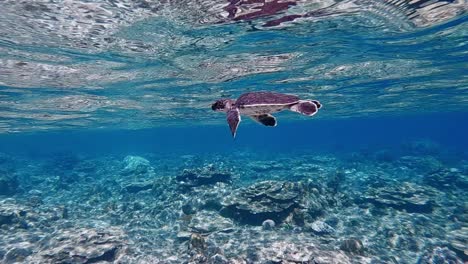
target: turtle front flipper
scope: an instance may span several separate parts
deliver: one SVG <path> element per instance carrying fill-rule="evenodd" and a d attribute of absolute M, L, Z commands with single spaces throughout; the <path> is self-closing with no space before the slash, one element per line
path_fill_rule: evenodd
<path fill-rule="evenodd" d="M 273 116 L 269 114 L 264 114 L 262 115 L 256 115 L 250 116 L 252 119 L 266 126 L 273 126 L 273 127 L 277 125 L 276 118 Z"/>
<path fill-rule="evenodd" d="M 235 108 L 233 108 L 227 112 L 227 121 L 228 123 L 233 137 L 235 138 L 237 129 L 241 120 L 240 113 L 239 109 Z"/>

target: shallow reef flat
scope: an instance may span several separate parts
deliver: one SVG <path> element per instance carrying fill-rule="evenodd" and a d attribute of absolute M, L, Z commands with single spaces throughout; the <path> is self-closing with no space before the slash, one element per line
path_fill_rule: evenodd
<path fill-rule="evenodd" d="M 414 143 L 398 150 L 363 151 L 338 155 L 331 153 L 312 154 L 307 152 L 272 154 L 258 153 L 249 150 L 207 155 L 144 153 L 94 157 L 71 153 L 56 153 L 39 159 L 0 154 L 0 259 L 2 263 L 242 263 L 321 263 L 448 263 L 466 263 L 468 259 L 468 199 L 466 195 L 468 184 L 468 161 L 460 154 L 449 154 L 445 151 L 438 151 L 422 143 Z"/>

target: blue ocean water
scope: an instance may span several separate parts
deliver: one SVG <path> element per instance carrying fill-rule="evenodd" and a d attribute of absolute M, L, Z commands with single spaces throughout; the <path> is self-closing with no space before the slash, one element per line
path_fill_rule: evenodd
<path fill-rule="evenodd" d="M 382 263 L 455 264 L 468 262 L 468 148 L 467 1 L 355 1 L 242 0 L 164 1 L 8 1 L 0 1 L 0 263 Z M 225 113 L 213 112 L 210 105 L 220 98 L 233 98 L 253 91 L 272 91 L 320 101 L 323 106 L 312 118 L 289 111 L 274 114 L 279 124 L 275 127 L 262 126 L 243 114 L 235 139 L 231 136 Z"/>
<path fill-rule="evenodd" d="M 313 154 L 346 154 L 363 151 L 375 151 L 386 149 L 398 153 L 404 151 L 404 145 L 421 140 L 440 144 L 443 149 L 458 155 L 460 159 L 466 159 L 468 144 L 467 133 L 468 135 L 467 113 L 450 113 L 415 115 L 400 117 L 389 116 L 324 120 L 306 120 L 281 122 L 282 113 L 278 115 L 279 125 L 274 128 L 261 126 L 250 120 L 243 123 L 236 138 L 232 138 L 227 125 L 204 125 L 188 124 L 187 126 L 132 130 L 98 130 L 56 131 L 44 133 L 24 133 L 4 135 L 0 139 L 3 153 L 39 157 L 61 152 L 73 152 L 85 155 L 98 155 L 135 153 L 187 154 L 210 153 L 219 155 L 247 149 L 261 153 L 286 153 L 303 152 Z"/>

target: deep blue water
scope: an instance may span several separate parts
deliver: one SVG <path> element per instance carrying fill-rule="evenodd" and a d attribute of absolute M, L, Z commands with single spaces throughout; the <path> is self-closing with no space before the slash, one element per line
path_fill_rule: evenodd
<path fill-rule="evenodd" d="M 89 155 L 156 153 L 168 154 L 179 153 L 193 154 L 202 153 L 220 154 L 248 149 L 258 152 L 305 152 L 315 154 L 332 153 L 336 154 L 386 149 L 398 152 L 408 143 L 421 140 L 433 141 L 439 144 L 441 148 L 460 154 L 466 159 L 468 144 L 468 113 L 432 113 L 424 115 L 419 114 L 413 115 L 351 118 L 326 120 L 306 120 L 281 122 L 282 113 L 279 117 L 279 125 L 274 128 L 264 127 L 251 121 L 245 121 L 240 125 L 238 137 L 232 138 L 227 125 L 210 125 L 202 126 L 195 124 L 138 130 L 86 130 L 30 133 L 5 135 L 0 137 L 0 145 L 3 153 L 39 156 L 62 152 L 74 152 Z"/>

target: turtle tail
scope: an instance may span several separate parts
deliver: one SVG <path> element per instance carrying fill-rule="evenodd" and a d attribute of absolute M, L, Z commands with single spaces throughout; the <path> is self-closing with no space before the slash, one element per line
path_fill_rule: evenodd
<path fill-rule="evenodd" d="M 301 100 L 296 103 L 289 106 L 289 110 L 296 112 L 303 114 L 303 115 L 312 116 L 317 113 L 318 109 L 320 109 L 322 106 L 319 101 L 313 100 Z"/>

